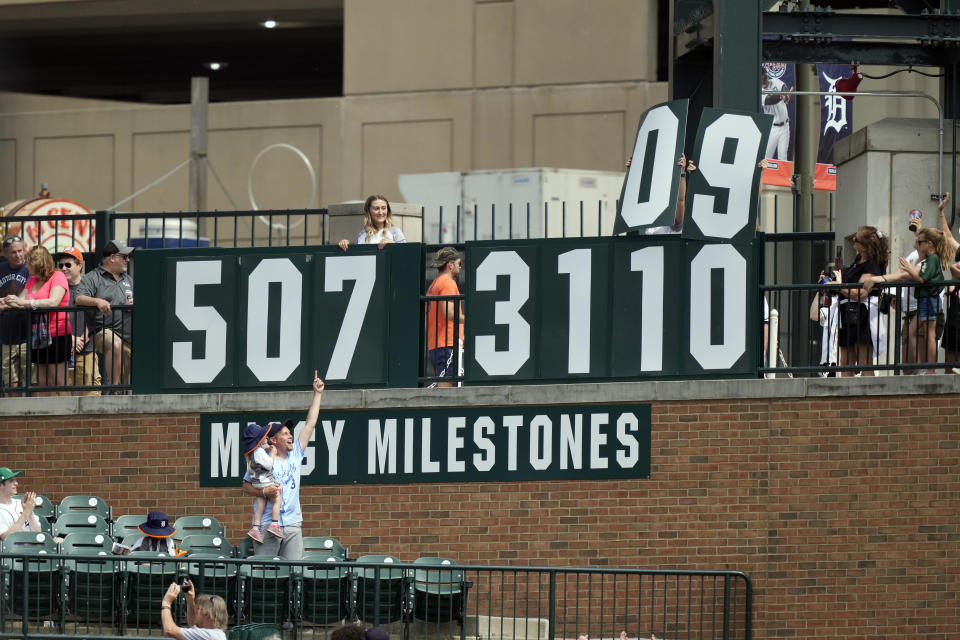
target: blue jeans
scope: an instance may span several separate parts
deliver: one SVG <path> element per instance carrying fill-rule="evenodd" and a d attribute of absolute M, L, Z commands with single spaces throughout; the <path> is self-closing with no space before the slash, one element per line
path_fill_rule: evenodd
<path fill-rule="evenodd" d="M 938 295 L 926 298 L 918 298 L 917 303 L 917 318 L 922 321 L 931 320 L 935 320 L 937 315 L 941 309 L 941 301 Z"/>

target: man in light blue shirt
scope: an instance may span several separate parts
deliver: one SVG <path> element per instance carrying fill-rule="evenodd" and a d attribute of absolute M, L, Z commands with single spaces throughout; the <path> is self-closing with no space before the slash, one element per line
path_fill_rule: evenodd
<path fill-rule="evenodd" d="M 299 496 L 301 480 L 301 467 L 305 449 L 310 440 L 317 422 L 325 383 L 319 379 L 315 370 L 313 384 L 313 398 L 307 414 L 306 421 L 297 438 L 292 437 L 293 423 L 288 421 L 270 437 L 270 442 L 278 449 L 272 472 L 277 484 L 261 490 L 253 487 L 249 480 L 249 472 L 244 476 L 243 491 L 252 496 L 262 496 L 270 500 L 282 500 L 280 523 L 283 529 L 282 539 L 266 533 L 271 521 L 270 509 L 265 509 L 260 527 L 263 543 L 254 542 L 255 554 L 280 556 L 288 560 L 301 560 L 303 555 L 302 518 Z"/>

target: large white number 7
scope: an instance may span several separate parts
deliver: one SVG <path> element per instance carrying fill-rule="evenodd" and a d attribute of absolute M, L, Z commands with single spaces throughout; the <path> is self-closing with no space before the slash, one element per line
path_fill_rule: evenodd
<path fill-rule="evenodd" d="M 172 346 L 172 367 L 186 383 L 211 383 L 226 365 L 226 343 L 227 323 L 212 305 L 199 307 L 194 304 L 197 285 L 221 285 L 221 263 L 218 259 L 210 261 L 181 261 L 176 264 L 175 314 L 187 330 L 204 332 L 204 358 L 192 359 L 193 342 L 174 342 Z"/>
<path fill-rule="evenodd" d="M 329 257 L 325 259 L 324 292 L 343 292 L 343 283 L 347 280 L 354 280 L 355 284 L 349 301 L 325 377 L 329 380 L 335 379 L 339 380 L 346 379 L 354 354 L 376 279 L 376 256 L 351 256 Z"/>
<path fill-rule="evenodd" d="M 514 375 L 530 357 L 530 324 L 520 315 L 519 310 L 528 299 L 530 282 L 529 267 L 515 251 L 493 251 L 487 255 L 478 267 L 476 273 L 475 290 L 480 291 L 496 291 L 496 277 L 504 275 L 509 277 L 509 295 L 507 300 L 494 302 L 494 323 L 508 325 L 508 348 L 503 351 L 496 351 L 495 335 L 477 335 L 475 341 L 475 358 L 488 375 Z"/>

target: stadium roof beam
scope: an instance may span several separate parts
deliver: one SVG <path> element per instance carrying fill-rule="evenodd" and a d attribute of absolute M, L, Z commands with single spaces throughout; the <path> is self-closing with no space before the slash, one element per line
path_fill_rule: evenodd
<path fill-rule="evenodd" d="M 870 65 L 916 66 L 939 67 L 958 62 L 960 58 L 960 47 L 926 46 L 910 43 L 837 41 L 829 39 L 805 38 L 792 40 L 768 40 L 763 42 L 763 61 L 788 61 L 802 63 L 855 63 Z"/>
<path fill-rule="evenodd" d="M 793 38 L 816 37 L 884 39 L 907 39 L 940 44 L 960 44 L 960 14 L 923 13 L 919 14 L 896 14 L 838 13 L 829 7 L 809 10 L 763 12 L 761 37 L 782 36 Z"/>

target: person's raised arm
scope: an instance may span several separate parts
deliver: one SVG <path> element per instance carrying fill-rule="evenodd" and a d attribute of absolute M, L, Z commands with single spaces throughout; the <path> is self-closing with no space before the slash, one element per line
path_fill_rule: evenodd
<path fill-rule="evenodd" d="M 307 415 L 305 423 L 299 434 L 299 441 L 301 449 L 305 450 L 314 431 L 318 419 L 319 411 L 322 400 L 322 396 L 325 384 L 318 376 L 317 372 L 315 369 L 313 383 L 313 398 L 309 409 Z"/>
<path fill-rule="evenodd" d="M 939 227 L 943 234 L 951 250 L 955 251 L 960 244 L 953 235 L 948 221 L 945 216 L 944 209 L 949 202 L 950 198 L 950 194 L 948 191 L 938 205 L 939 218 Z"/>
<path fill-rule="evenodd" d="M 161 619 L 163 631 L 165 635 L 178 640 L 182 640 L 183 636 L 182 629 L 175 623 L 172 613 L 172 606 L 180 592 L 180 587 L 174 582 L 169 585 L 168 589 L 163 597 L 161 607 Z"/>

